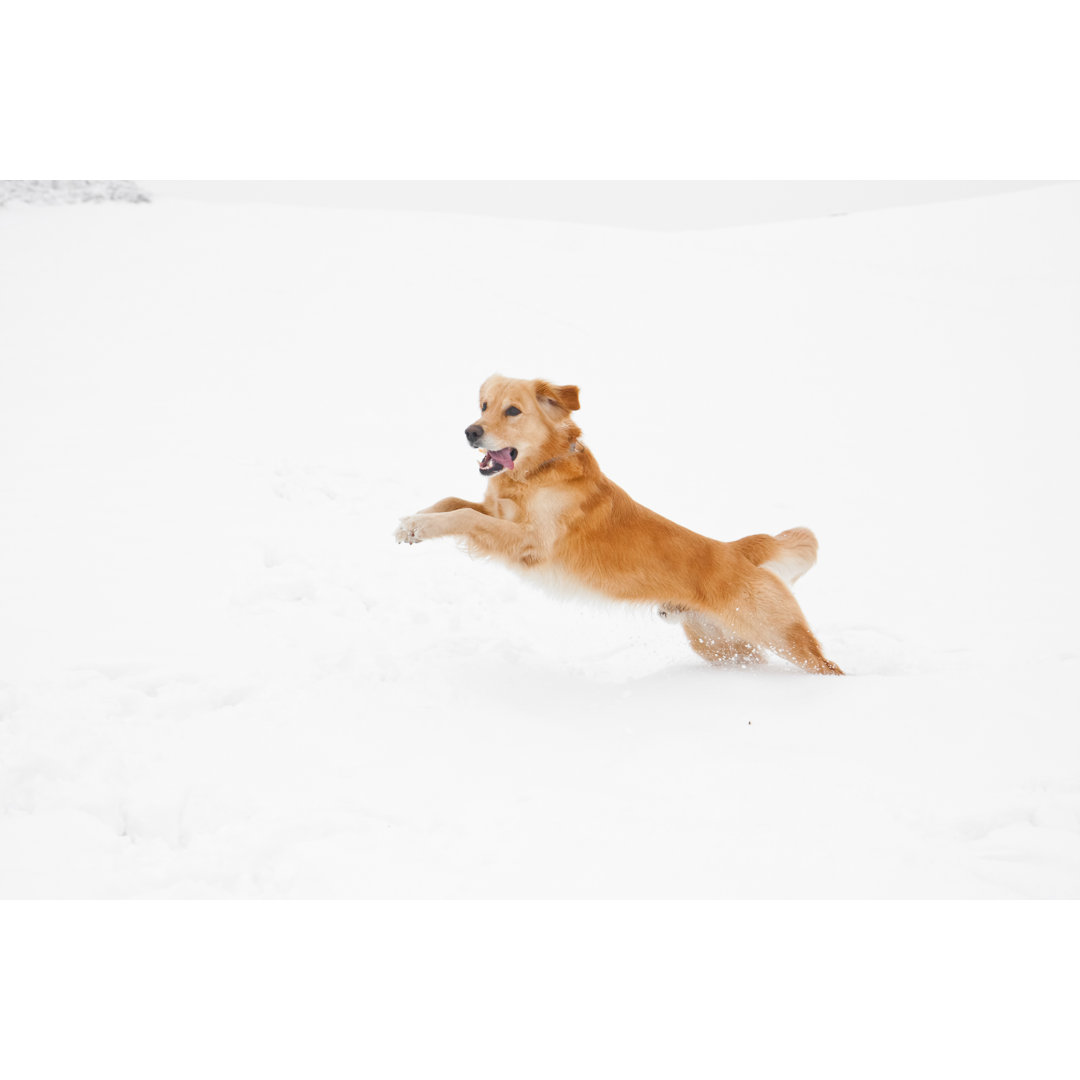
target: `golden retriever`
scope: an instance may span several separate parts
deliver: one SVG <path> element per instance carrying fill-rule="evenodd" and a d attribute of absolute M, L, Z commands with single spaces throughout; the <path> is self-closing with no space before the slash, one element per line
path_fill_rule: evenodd
<path fill-rule="evenodd" d="M 582 589 L 618 600 L 655 605 L 661 616 L 681 624 L 693 650 L 711 663 L 740 666 L 761 661 L 767 649 L 813 673 L 842 674 L 840 668 L 825 657 L 789 587 L 816 562 L 817 541 L 809 529 L 795 528 L 776 535 L 757 534 L 729 543 L 712 540 L 680 526 L 638 504 L 602 473 L 571 415 L 580 407 L 577 386 L 556 386 L 542 380 L 517 380 L 495 375 L 480 387 L 480 418 L 464 432 L 470 445 L 484 452 L 479 471 L 489 480 L 482 504 L 451 497 L 401 520 L 395 539 L 410 544 L 445 536 L 461 537 L 473 553 L 499 559 L 545 584 Z"/>

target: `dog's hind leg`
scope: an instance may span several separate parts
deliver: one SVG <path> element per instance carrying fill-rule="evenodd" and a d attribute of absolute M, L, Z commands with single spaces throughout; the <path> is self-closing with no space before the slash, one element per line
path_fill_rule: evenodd
<path fill-rule="evenodd" d="M 738 600 L 726 605 L 726 610 L 716 612 L 716 619 L 736 638 L 772 651 L 809 672 L 823 674 L 844 674 L 836 664 L 824 657 L 819 643 L 811 631 L 797 602 L 788 587 L 772 572 L 763 569 L 755 571 Z"/>
<path fill-rule="evenodd" d="M 665 604 L 660 606 L 658 613 L 661 618 L 680 623 L 691 647 L 697 654 L 710 663 L 719 666 L 736 666 L 743 667 L 764 662 L 764 656 L 758 648 L 729 634 L 715 621 L 710 620 L 700 613 L 675 604 Z"/>
<path fill-rule="evenodd" d="M 703 618 L 697 613 L 692 613 L 683 620 L 683 630 L 692 649 L 705 660 L 714 665 L 732 667 L 743 667 L 764 663 L 764 655 L 756 646 L 727 633 L 716 623 Z"/>

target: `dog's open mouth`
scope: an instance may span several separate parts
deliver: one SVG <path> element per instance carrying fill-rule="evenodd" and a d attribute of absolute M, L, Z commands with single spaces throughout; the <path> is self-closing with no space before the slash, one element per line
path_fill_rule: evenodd
<path fill-rule="evenodd" d="M 516 448 L 504 448 L 497 450 L 487 451 L 479 466 L 481 474 L 487 476 L 492 476 L 504 469 L 513 469 L 518 452 Z"/>

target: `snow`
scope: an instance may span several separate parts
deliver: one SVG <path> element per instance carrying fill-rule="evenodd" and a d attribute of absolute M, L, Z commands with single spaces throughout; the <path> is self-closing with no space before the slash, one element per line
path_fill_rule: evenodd
<path fill-rule="evenodd" d="M 344 181 L 140 181 L 158 195 L 221 203 L 258 202 L 297 205 L 405 211 L 426 211 L 660 230 L 707 229 L 807 218 L 997 194 L 1043 186 L 1041 182 L 969 180 L 849 181 L 707 181 L 607 180 L 602 182 L 555 180 L 379 181 L 369 180 Z"/>
<path fill-rule="evenodd" d="M 149 194 L 130 181 L 58 180 L 0 180 L 0 206 L 13 202 L 49 205 L 110 201 L 131 202 L 150 202 Z"/>
<path fill-rule="evenodd" d="M 4 207 L 0 220 L 0 895 L 26 897 L 1080 897 L 1080 753 L 1074 563 L 1077 357 L 1080 344 L 1080 184 L 820 220 L 676 234 L 360 210 L 183 202 Z M 449 494 L 478 498 L 483 484 L 461 431 L 476 418 L 475 389 L 492 371 L 580 384 L 584 438 L 608 474 L 650 508 L 719 539 L 807 524 L 821 540 L 820 562 L 795 588 L 812 627 L 847 679 L 812 678 L 778 661 L 752 673 L 708 669 L 654 613 L 550 595 L 444 541 L 395 546 L 396 519 Z"/>

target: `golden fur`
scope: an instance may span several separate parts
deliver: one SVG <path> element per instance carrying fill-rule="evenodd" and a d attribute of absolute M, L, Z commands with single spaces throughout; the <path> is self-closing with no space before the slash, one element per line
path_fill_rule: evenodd
<path fill-rule="evenodd" d="M 496 451 L 504 460 L 512 447 L 517 459 L 490 477 L 483 504 L 450 497 L 400 521 L 397 540 L 409 544 L 444 536 L 461 537 L 475 554 L 497 558 L 545 583 L 576 586 L 619 600 L 656 605 L 661 616 L 681 624 L 693 650 L 712 663 L 741 665 L 762 660 L 762 650 L 770 650 L 813 673 L 842 674 L 838 666 L 825 658 L 789 588 L 816 561 L 817 541 L 809 529 L 795 528 L 774 536 L 759 533 L 727 544 L 692 532 L 639 505 L 603 474 L 591 452 L 583 446 L 571 413 L 579 408 L 578 387 L 493 376 L 480 388 L 481 418 L 465 432 L 477 448 Z"/>

